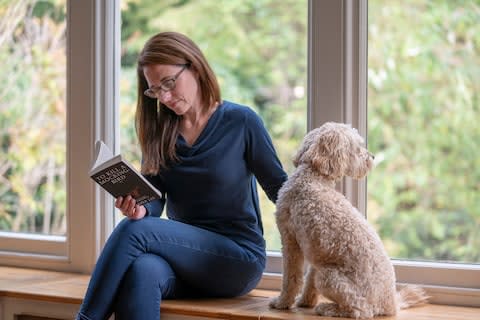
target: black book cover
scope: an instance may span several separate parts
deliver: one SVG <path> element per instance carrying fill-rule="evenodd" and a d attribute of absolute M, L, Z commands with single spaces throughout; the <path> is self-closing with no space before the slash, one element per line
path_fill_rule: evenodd
<path fill-rule="evenodd" d="M 138 205 L 142 205 L 156 199 L 161 198 L 161 193 L 132 166 L 121 157 L 121 155 L 113 156 L 109 148 L 101 141 L 97 141 L 96 146 L 96 160 L 90 172 L 90 177 L 98 184 L 116 198 L 121 196 L 123 197 L 130 195 L 135 198 Z"/>

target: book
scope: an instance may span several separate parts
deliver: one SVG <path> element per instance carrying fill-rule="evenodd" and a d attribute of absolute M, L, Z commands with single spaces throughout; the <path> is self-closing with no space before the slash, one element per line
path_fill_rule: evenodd
<path fill-rule="evenodd" d="M 120 154 L 114 155 L 108 146 L 101 140 L 95 142 L 95 153 L 96 157 L 93 165 L 89 173 L 90 177 L 99 185 L 114 197 L 125 197 L 129 195 L 133 197 L 138 205 L 142 205 L 154 200 L 162 197 L 161 192 L 157 189 L 126 160 Z"/>

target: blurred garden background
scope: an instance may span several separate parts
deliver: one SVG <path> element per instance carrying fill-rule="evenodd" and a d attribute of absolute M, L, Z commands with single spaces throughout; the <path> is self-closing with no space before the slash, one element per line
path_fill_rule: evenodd
<path fill-rule="evenodd" d="M 368 178 L 368 218 L 374 223 L 391 255 L 403 258 L 451 261 L 480 261 L 480 127 L 478 123 L 480 116 L 480 0 L 396 1 L 369 0 L 368 53 L 368 148 L 382 160 Z"/>
<path fill-rule="evenodd" d="M 480 262 L 480 129 L 476 124 L 480 114 L 480 0 L 368 0 L 368 147 L 381 161 L 368 177 L 367 217 L 379 232 L 391 257 L 405 259 L 465 262 Z M 262 116 L 287 172 L 292 172 L 291 158 L 307 130 L 307 1 L 293 0 L 121 0 L 122 31 L 121 35 L 120 112 L 121 152 L 138 167 L 140 156 L 133 122 L 136 98 L 135 64 L 137 55 L 146 40 L 156 32 L 172 30 L 187 34 L 201 47 L 219 78 L 224 99 L 249 105 Z M 65 0 L 0 0 L 0 57 L 3 62 L 0 82 L 0 231 L 61 235 L 66 233 L 65 149 L 66 116 L 66 41 Z M 281 249 L 274 219 L 274 206 L 262 195 L 262 210 L 268 247 L 271 251 Z"/>

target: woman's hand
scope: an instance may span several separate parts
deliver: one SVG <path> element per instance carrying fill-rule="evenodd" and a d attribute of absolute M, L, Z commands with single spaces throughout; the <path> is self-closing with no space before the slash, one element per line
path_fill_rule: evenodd
<path fill-rule="evenodd" d="M 146 214 L 146 208 L 142 205 L 137 205 L 135 199 L 129 195 L 128 196 L 124 198 L 122 197 L 118 197 L 115 202 L 115 207 L 119 209 L 122 213 L 124 215 L 130 219 L 137 220 L 142 219 Z"/>

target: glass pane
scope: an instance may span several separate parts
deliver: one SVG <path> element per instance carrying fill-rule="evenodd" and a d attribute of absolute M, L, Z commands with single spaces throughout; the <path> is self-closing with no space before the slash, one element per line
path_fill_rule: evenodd
<path fill-rule="evenodd" d="M 396 258 L 453 262 L 480 262 L 480 147 L 480 127 L 477 123 L 480 115 L 480 0 L 453 1 L 449 0 L 433 1 L 393 1 L 369 0 L 368 48 L 368 144 L 380 163 L 368 177 L 368 216 L 379 232 L 391 256 Z"/>
<path fill-rule="evenodd" d="M 5 231 L 64 235 L 66 230 L 66 185 L 65 181 L 66 145 L 66 5 L 64 0 L 23 1 L 7 0 L 0 2 L 0 59 L 3 63 L 0 75 L 0 161 L 0 230 Z"/>
<path fill-rule="evenodd" d="M 288 173 L 292 171 L 291 159 L 306 131 L 307 115 L 307 1 L 290 0 L 286 1 L 260 0 L 242 1 L 220 0 L 185 1 L 134 1 L 122 0 L 122 52 L 120 124 L 121 128 L 121 148 L 124 155 L 139 165 L 139 150 L 133 122 L 136 99 L 135 63 L 138 52 L 149 37 L 158 32 L 173 30 L 186 34 L 200 46 L 216 73 L 219 79 L 224 99 L 251 106 L 261 115 L 271 135 L 282 162 Z M 274 205 L 269 202 L 260 187 L 262 214 L 268 250 L 280 250 L 280 243 L 274 217 Z"/>

